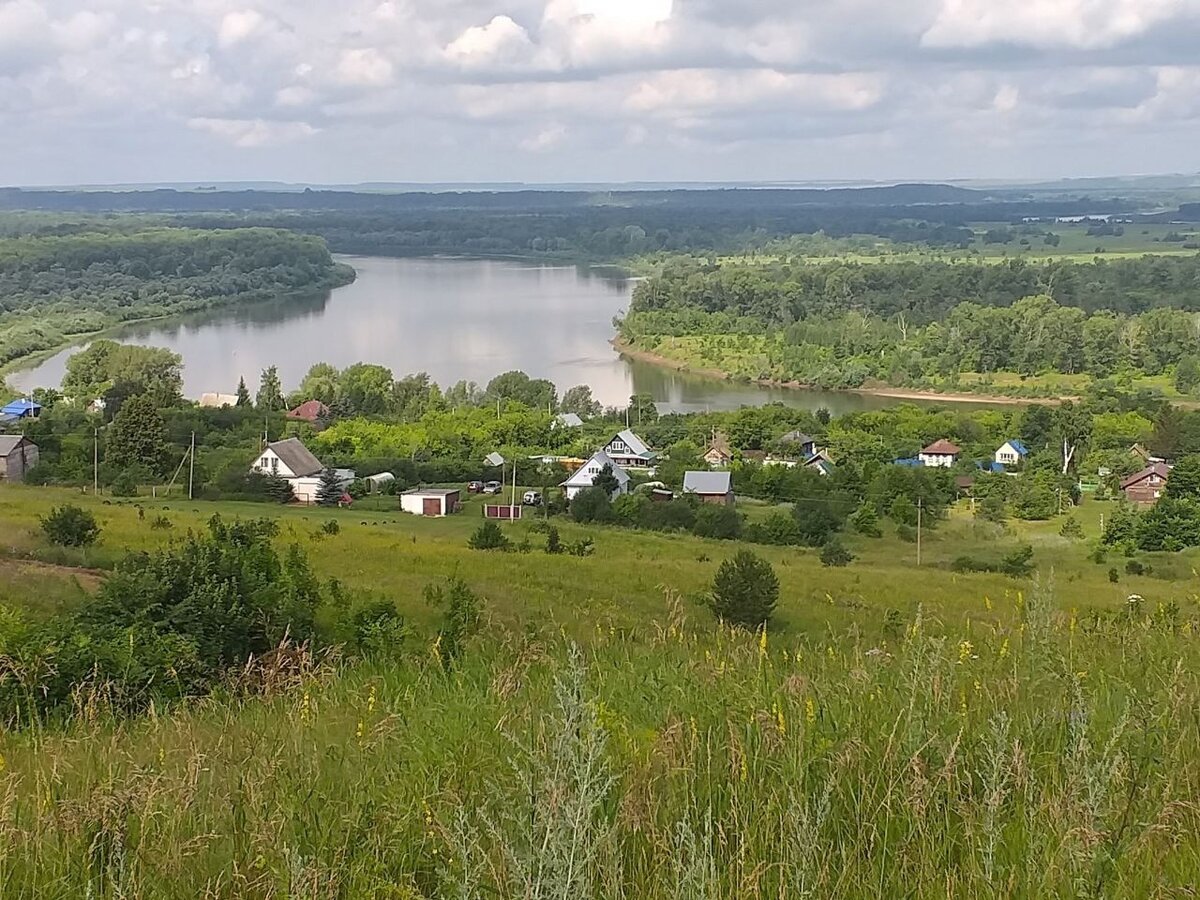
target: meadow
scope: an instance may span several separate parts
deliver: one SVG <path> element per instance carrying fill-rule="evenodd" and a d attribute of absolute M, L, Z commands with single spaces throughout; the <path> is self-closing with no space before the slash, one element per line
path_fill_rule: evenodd
<path fill-rule="evenodd" d="M 1123 559 L 1087 559 L 1108 504 L 1089 500 L 1076 512 L 1085 540 L 1060 536 L 1061 522 L 978 525 L 964 504 L 923 537 L 920 570 L 913 545 L 895 537 L 846 539 L 858 559 L 845 569 L 822 568 L 813 550 L 754 547 L 773 562 L 782 586 L 779 611 L 765 635 L 731 630 L 716 623 L 702 601 L 717 565 L 742 545 L 555 521 L 566 541 L 590 535 L 597 552 L 585 558 L 546 555 L 533 520 L 507 528 L 530 552 L 479 553 L 465 546 L 479 519 L 478 501 L 446 521 L 406 517 L 382 498 L 350 510 L 280 509 L 255 504 L 102 500 L 70 490 L 0 487 L 0 603 L 44 614 L 77 601 L 125 551 L 160 546 L 211 517 L 278 515 L 281 543 L 299 543 L 320 575 L 394 601 L 413 627 L 402 646 L 353 662 L 333 652 L 298 654 L 288 664 L 234 674 L 213 697 L 128 720 L 111 713 L 101 693 L 81 691 L 69 720 L 0 735 L 0 895 L 7 897 L 574 897 L 1188 896 L 1200 871 L 1200 808 L 1197 553 L 1139 556 L 1150 576 L 1126 576 Z M 484 626 L 456 667 L 446 672 L 432 652 L 432 616 L 421 589 L 459 574 L 483 598 Z M 51 549 L 37 531 L 37 515 L 68 500 L 94 510 L 104 530 L 89 550 Z M 1031 543 L 1040 574 L 1029 579 L 952 572 L 948 563 L 961 553 L 1001 552 Z M 765 504 L 744 505 L 751 519 L 771 512 Z"/>

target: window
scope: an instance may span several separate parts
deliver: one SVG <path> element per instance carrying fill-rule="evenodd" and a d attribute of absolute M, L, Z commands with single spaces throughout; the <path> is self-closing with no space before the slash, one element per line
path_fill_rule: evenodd
<path fill-rule="evenodd" d="M 279 461 L 278 458 L 272 458 L 270 461 L 272 474 L 277 474 L 279 465 Z"/>
<path fill-rule="evenodd" d="M 596 475 L 600 474 L 601 470 L 598 466 L 593 466 L 588 468 L 588 474 L 592 475 Z"/>

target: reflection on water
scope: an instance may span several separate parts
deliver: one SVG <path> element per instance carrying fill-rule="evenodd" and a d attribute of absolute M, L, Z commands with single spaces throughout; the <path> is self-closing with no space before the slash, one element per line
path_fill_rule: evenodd
<path fill-rule="evenodd" d="M 497 374 L 514 369 L 552 380 L 562 391 L 575 384 L 589 384 L 600 403 L 622 406 L 633 391 L 651 394 L 664 412 L 728 409 L 774 401 L 837 413 L 885 406 L 895 401 L 834 392 L 772 390 L 691 376 L 621 359 L 610 346 L 612 319 L 626 308 L 634 284 L 619 271 L 486 260 L 348 257 L 359 274 L 355 283 L 335 290 L 123 327 L 111 336 L 117 340 L 169 348 L 184 356 L 184 393 L 192 398 L 209 391 L 232 393 L 242 376 L 254 392 L 262 369 L 276 364 L 286 390 L 294 388 L 313 362 L 325 361 L 341 368 L 357 362 L 383 363 L 399 375 L 423 370 L 444 387 L 463 379 L 483 385 Z M 9 375 L 8 382 L 19 391 L 60 384 L 71 348 L 32 369 Z"/>

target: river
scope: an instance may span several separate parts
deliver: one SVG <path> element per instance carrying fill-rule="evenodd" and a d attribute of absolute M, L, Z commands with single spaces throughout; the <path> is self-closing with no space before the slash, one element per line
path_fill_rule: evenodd
<path fill-rule="evenodd" d="M 184 357 L 184 395 L 195 398 L 206 392 L 233 393 L 241 376 L 253 392 L 265 367 L 277 365 L 285 390 L 293 390 L 310 366 L 320 360 L 342 368 L 359 361 L 388 365 L 397 376 L 423 371 L 444 387 L 463 379 L 483 385 L 496 374 L 515 369 L 555 382 L 561 392 L 576 384 L 589 384 L 597 400 L 606 405 L 623 405 L 634 392 L 651 394 L 662 412 L 720 410 L 775 401 L 809 409 L 826 408 L 833 414 L 890 406 L 898 401 L 850 393 L 759 388 L 670 371 L 650 364 L 622 359 L 611 347 L 612 319 L 627 307 L 634 283 L 629 279 L 582 267 L 542 265 L 492 260 L 433 258 L 339 257 L 357 270 L 356 282 L 332 291 L 124 326 L 105 336 L 117 341 L 169 348 Z M 73 346 L 34 367 L 7 375 L 9 385 L 20 391 L 59 386 Z"/>

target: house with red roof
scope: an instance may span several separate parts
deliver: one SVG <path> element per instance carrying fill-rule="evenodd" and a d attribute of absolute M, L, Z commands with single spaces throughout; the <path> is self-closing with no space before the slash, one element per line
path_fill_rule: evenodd
<path fill-rule="evenodd" d="M 328 417 L 329 411 L 326 405 L 317 400 L 310 400 L 289 411 L 286 415 L 288 419 L 308 422 L 315 425 L 319 419 Z"/>
<path fill-rule="evenodd" d="M 946 439 L 941 439 L 922 449 L 917 456 L 922 466 L 929 467 L 951 468 L 957 463 L 962 451 L 958 446 Z"/>

